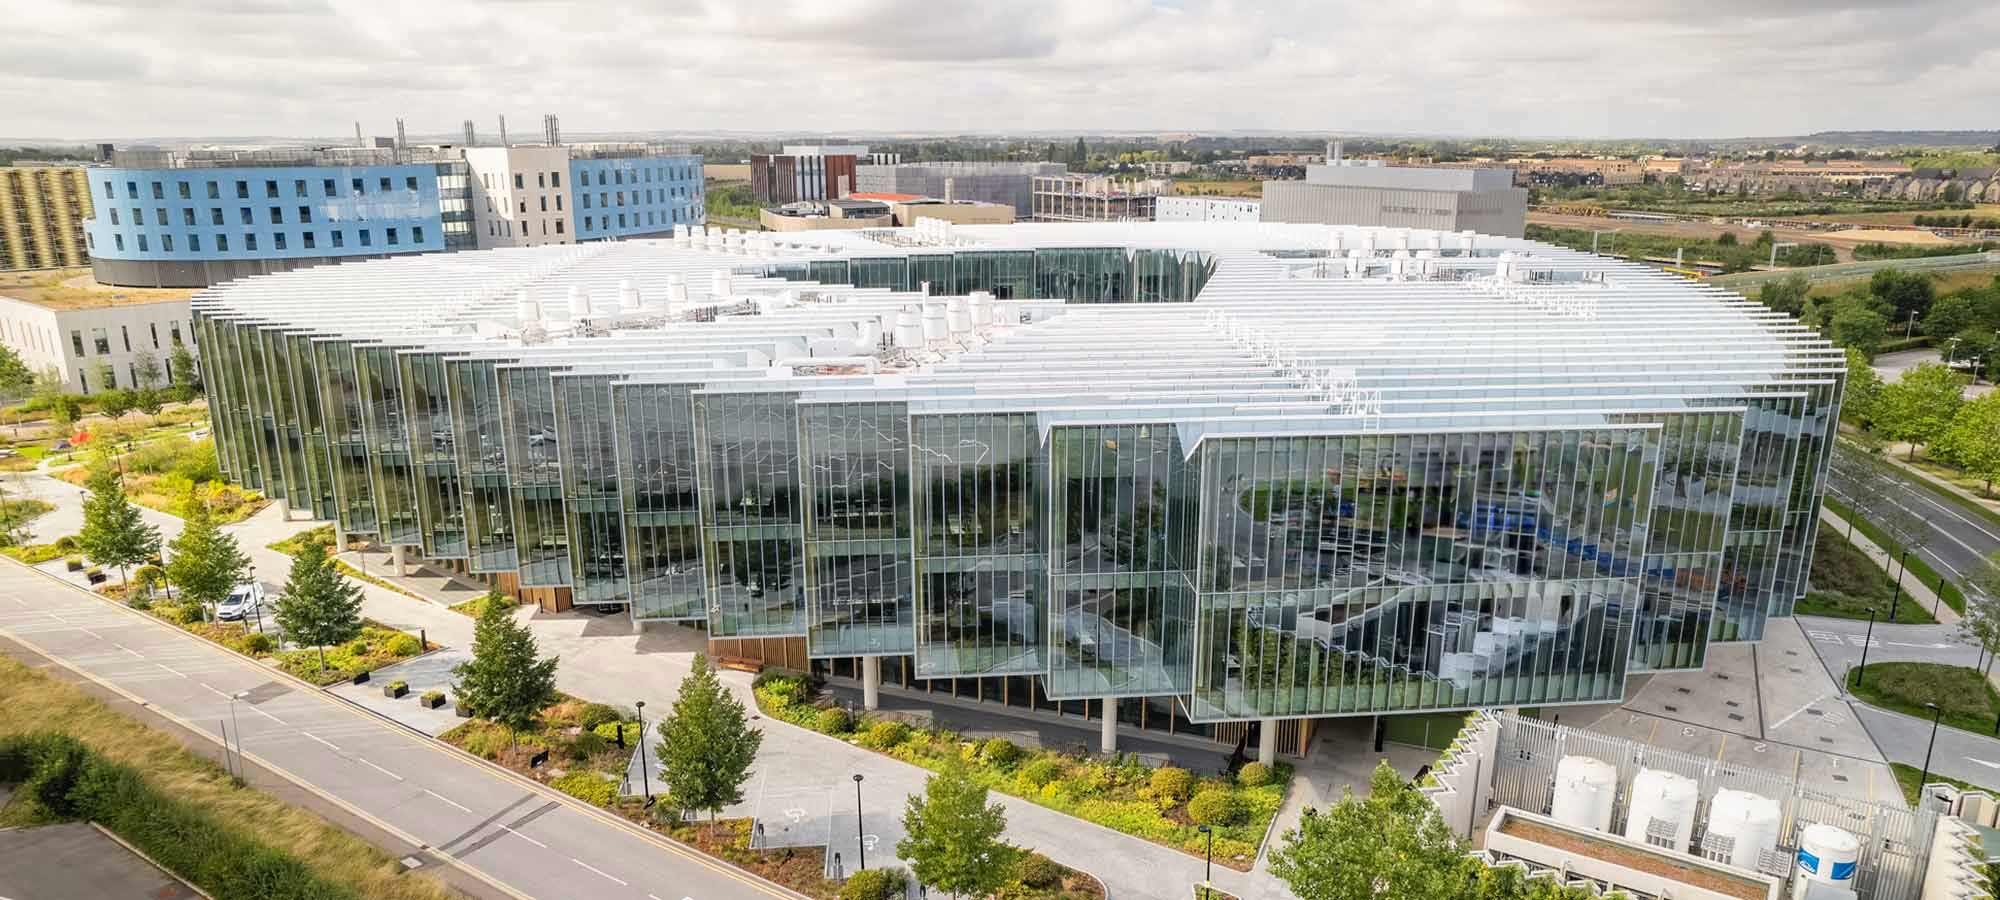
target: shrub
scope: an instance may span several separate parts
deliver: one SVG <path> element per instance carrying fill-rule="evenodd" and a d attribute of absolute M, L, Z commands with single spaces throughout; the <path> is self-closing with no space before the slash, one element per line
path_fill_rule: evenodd
<path fill-rule="evenodd" d="M 390 681 L 387 686 L 389 689 L 398 691 L 407 690 L 408 686 L 407 681 L 400 679 Z"/>
<path fill-rule="evenodd" d="M 1101 764 L 1094 763 L 1085 766 L 1072 777 L 1077 789 L 1078 796 L 1105 792 L 1114 785 L 1115 779 L 1111 768 Z"/>
<path fill-rule="evenodd" d="M 901 868 L 879 868 L 861 870 L 853 873 L 841 887 L 838 896 L 839 900 L 889 900 L 905 896 L 907 889 L 907 874 Z"/>
<path fill-rule="evenodd" d="M 994 737 L 984 743 L 980 755 L 987 764 L 1004 769 L 1011 768 L 1019 759 L 1022 754 L 1020 748 L 1012 742 L 1004 738 Z"/>
<path fill-rule="evenodd" d="M 595 731 L 599 726 L 609 723 L 617 723 L 622 721 L 622 717 L 617 709 L 607 704 L 599 703 L 591 703 L 584 706 L 577 718 L 577 724 L 586 731 Z"/>
<path fill-rule="evenodd" d="M 425 703 L 431 703 L 440 702 L 445 699 L 445 695 L 443 691 L 435 690 L 425 691 L 421 698 Z"/>
<path fill-rule="evenodd" d="M 807 696 L 806 683 L 796 676 L 770 675 L 760 677 L 754 685 L 753 689 L 759 701 L 776 713 L 805 700 Z"/>
<path fill-rule="evenodd" d="M 820 710 L 814 717 L 812 726 L 814 730 L 823 734 L 838 735 L 847 733 L 851 726 L 851 719 L 846 710 L 836 707 L 830 707 Z"/>
<path fill-rule="evenodd" d="M 274 652 L 276 648 L 276 642 L 270 635 L 260 632 L 246 633 L 237 644 L 242 653 L 253 656 L 262 656 Z"/>
<path fill-rule="evenodd" d="M 70 554 L 76 552 L 78 547 L 77 538 L 72 535 L 66 535 L 58 538 L 53 545 L 56 551 L 61 554 Z"/>
<path fill-rule="evenodd" d="M 577 762 L 584 762 L 608 749 L 609 745 L 607 740 L 593 731 L 584 731 L 569 741 L 565 748 L 565 753 L 570 760 Z"/>
<path fill-rule="evenodd" d="M 489 760 L 494 759 L 503 751 L 512 745 L 509 733 L 504 727 L 487 723 L 478 723 L 468 727 L 462 737 L 457 743 L 468 752 Z"/>
<path fill-rule="evenodd" d="M 874 724 L 862 735 L 861 742 L 863 746 L 879 751 L 887 751 L 901 743 L 908 737 L 909 729 L 905 724 L 895 721 L 882 721 Z"/>
<path fill-rule="evenodd" d="M 587 771 L 574 771 L 552 781 L 551 786 L 576 798 L 600 807 L 608 807 L 616 797 L 616 784 L 595 772 Z"/>
<path fill-rule="evenodd" d="M 1271 783 L 1272 773 L 1267 765 L 1257 762 L 1249 762 L 1240 768 L 1236 776 L 1237 783 L 1245 787 L 1259 787 Z"/>
<path fill-rule="evenodd" d="M 1148 785 L 1149 793 L 1154 799 L 1171 803 L 1184 802 L 1192 795 L 1196 782 L 1191 772 L 1182 768 L 1169 766 L 1156 769 L 1150 777 Z"/>
<path fill-rule="evenodd" d="M 142 590 L 154 588 L 165 581 L 165 575 L 162 567 L 151 565 L 144 565 L 133 571 L 132 582 Z"/>
<path fill-rule="evenodd" d="M 1046 889 L 1057 887 L 1063 878 L 1064 870 L 1060 864 L 1037 852 L 1029 852 L 1021 857 L 1017 866 L 1017 878 L 1024 885 L 1031 888 Z"/>
<path fill-rule="evenodd" d="M 127 600 L 127 604 L 130 608 L 141 611 L 146 611 L 151 609 L 153 605 L 153 601 L 142 593 L 131 597 Z"/>
<path fill-rule="evenodd" d="M 591 732 L 609 742 L 617 741 L 619 733 L 622 731 L 627 746 L 631 746 L 641 737 L 640 733 L 641 727 L 637 722 L 611 722 L 597 725 Z"/>
<path fill-rule="evenodd" d="M 1018 782 L 1033 789 L 1039 789 L 1059 779 L 1063 773 L 1063 764 L 1057 759 L 1050 756 L 1039 756 L 1030 761 L 1020 769 L 1016 776 Z"/>
<path fill-rule="evenodd" d="M 423 645 L 418 637 L 404 633 L 400 633 L 390 638 L 383 644 L 382 652 L 392 656 L 401 657 L 413 656 L 423 652 Z"/>
<path fill-rule="evenodd" d="M 1239 824 L 1247 814 L 1244 805 L 1234 793 L 1224 788 L 1215 787 L 1204 790 L 1188 803 L 1188 815 L 1196 824 L 1218 826 Z"/>

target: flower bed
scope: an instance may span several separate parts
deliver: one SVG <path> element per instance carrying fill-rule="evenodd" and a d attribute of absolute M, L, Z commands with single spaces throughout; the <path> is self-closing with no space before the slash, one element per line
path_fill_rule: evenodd
<path fill-rule="evenodd" d="M 263 629 L 257 629 L 257 619 L 238 622 L 213 621 L 198 605 L 134 594 L 137 585 L 101 585 L 97 592 L 118 600 L 181 629 L 261 661 L 271 662 L 290 675 L 323 687 L 409 659 L 427 650 L 418 637 L 371 620 L 363 620 L 362 634 L 350 642 L 324 648 L 324 669 L 319 648 L 280 650 L 278 626 L 267 609 L 262 618 Z M 432 643 L 428 649 L 437 649 L 439 645 Z"/>
<path fill-rule="evenodd" d="M 965 762 L 973 777 L 991 789 L 1200 857 L 1208 841 L 1197 829 L 1204 822 L 1214 829 L 1214 861 L 1242 872 L 1251 869 L 1267 827 L 1281 805 L 1292 774 L 1290 766 L 1245 765 L 1237 780 L 1198 776 L 1179 768 L 1152 769 L 1127 755 L 1110 762 L 1021 747 L 1000 738 L 971 743 L 948 731 L 913 728 L 895 720 L 864 718 L 837 729 L 809 683 L 800 676 L 768 674 L 759 677 L 754 692 L 760 712 L 935 771 L 954 755 Z"/>

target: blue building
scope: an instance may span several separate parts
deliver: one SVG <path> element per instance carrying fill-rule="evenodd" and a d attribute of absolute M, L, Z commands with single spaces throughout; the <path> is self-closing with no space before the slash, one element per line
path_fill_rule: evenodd
<path fill-rule="evenodd" d="M 701 157 L 692 155 L 642 156 L 598 156 L 592 151 L 573 147 L 569 169 L 577 221 L 576 237 L 578 241 L 667 233 L 677 224 L 701 224 L 705 222 Z"/>

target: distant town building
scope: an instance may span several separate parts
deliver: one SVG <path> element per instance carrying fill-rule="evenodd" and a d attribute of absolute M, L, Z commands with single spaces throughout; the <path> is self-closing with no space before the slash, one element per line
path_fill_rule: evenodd
<path fill-rule="evenodd" d="M 1142 164 L 1144 169 L 1149 177 L 1167 177 L 1192 173 L 1194 169 L 1194 163 L 1190 161 L 1149 161 Z"/>
<path fill-rule="evenodd" d="M 1880 160 L 1809 160 L 1783 159 L 1779 160 L 1712 160 L 1693 166 L 1684 176 L 1690 188 L 1715 193 L 1739 192 L 1753 194 L 1796 193 L 1810 195 L 1825 193 L 1863 193 L 1913 175 L 1912 168 L 1898 161 Z"/>
<path fill-rule="evenodd" d="M 159 387 L 171 382 L 170 357 L 175 346 L 196 341 L 189 314 L 192 290 L 127 289 L 95 284 L 87 270 L 77 266 L 73 274 L 44 286 L 0 288 L 0 341 L 17 353 L 30 371 L 39 372 L 52 369 L 60 374 L 67 391 L 88 394 L 115 387 L 131 387 L 139 383 L 140 357 L 150 355 L 159 367 Z"/>
<path fill-rule="evenodd" d="M 1556 185 L 1569 186 L 1624 186 L 1640 184 L 1645 180 L 1646 170 L 1640 162 L 1628 159 L 1608 158 L 1564 158 L 1542 159 L 1511 159 L 1504 164 L 1514 169 L 1514 184 L 1521 186 Z"/>
<path fill-rule="evenodd" d="M 1154 217 L 1157 198 L 1171 191 L 1171 184 L 1158 180 L 1122 180 L 1107 176 L 1066 174 L 1057 176 L 1038 176 L 1033 179 L 1033 220 L 1047 222 L 1151 221 Z"/>
<path fill-rule="evenodd" d="M 756 154 L 751 157 L 751 179 L 753 194 L 761 204 L 780 205 L 803 201 L 821 201 L 840 198 L 858 189 L 857 167 L 861 165 L 894 165 L 900 161 L 900 154 L 872 152 L 866 145 L 787 145 L 777 154 Z"/>
<path fill-rule="evenodd" d="M 1033 210 L 1033 178 L 1040 176 L 1057 176 L 1067 172 L 1066 166 L 1060 163 L 995 161 L 991 162 L 927 162 L 890 165 L 863 165 L 859 167 L 854 190 L 863 193 L 907 194 L 953 201 L 966 200 L 1009 205 L 1018 219 L 1030 216 Z"/>
<path fill-rule="evenodd" d="M 1260 220 L 1260 201 L 1252 198 L 1196 196 L 1160 196 L 1155 203 L 1155 221 L 1169 221 L 1252 222 Z"/>
<path fill-rule="evenodd" d="M 83 168 L 74 165 L 25 163 L 0 168 L 0 270 L 62 267 L 88 265 L 88 248 L 83 225 L 92 213 L 92 200 Z"/>
<path fill-rule="evenodd" d="M 1260 221 L 1422 228 L 1521 237 L 1525 232 L 1526 190 L 1513 185 L 1513 172 L 1504 168 L 1424 168 L 1381 165 L 1379 160 L 1341 160 L 1338 153 L 1330 153 L 1336 162 L 1307 167 L 1305 180 L 1266 181 L 1260 211 Z"/>

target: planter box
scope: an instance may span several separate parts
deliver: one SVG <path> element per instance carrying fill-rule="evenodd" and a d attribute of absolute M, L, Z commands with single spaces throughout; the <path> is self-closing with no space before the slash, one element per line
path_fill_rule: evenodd
<path fill-rule="evenodd" d="M 369 673 L 362 672 L 352 676 L 351 683 L 358 685 L 368 682 L 370 679 Z"/>
<path fill-rule="evenodd" d="M 462 704 L 455 706 L 455 717 L 468 719 L 473 716 L 472 710 Z"/>
<path fill-rule="evenodd" d="M 408 694 L 409 690 L 407 686 L 389 685 L 385 685 L 382 689 L 385 697 L 392 699 L 399 699 Z"/>
<path fill-rule="evenodd" d="M 103 583 L 107 580 L 107 576 L 103 573 L 99 572 L 87 573 L 87 579 L 90 584 L 95 585 Z"/>
<path fill-rule="evenodd" d="M 79 560 L 66 560 L 65 562 L 67 571 L 74 572 L 82 571 L 85 568 L 83 562 Z"/>
<path fill-rule="evenodd" d="M 441 708 L 445 703 L 445 698 L 442 696 L 429 699 L 419 698 L 420 705 L 430 709 L 434 709 Z"/>

